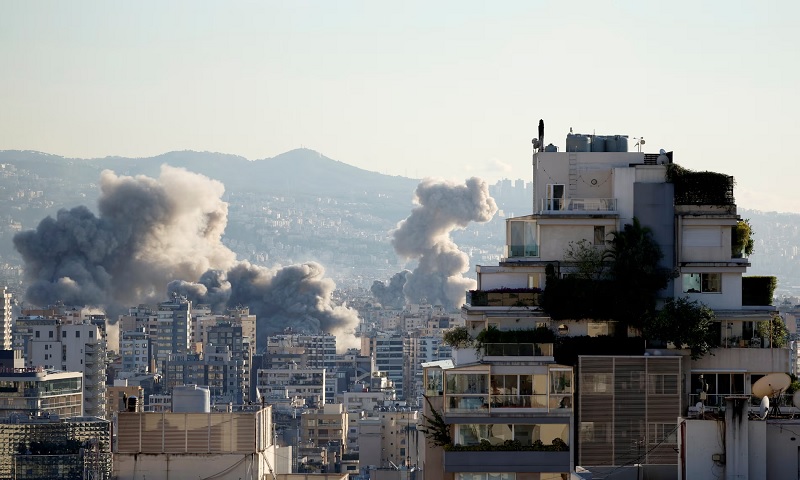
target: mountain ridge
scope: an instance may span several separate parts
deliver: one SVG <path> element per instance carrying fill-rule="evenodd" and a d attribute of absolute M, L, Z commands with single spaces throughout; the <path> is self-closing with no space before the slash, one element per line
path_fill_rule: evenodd
<path fill-rule="evenodd" d="M 237 155 L 214 152 L 201 152 L 189 150 L 167 152 L 155 156 L 134 158 L 117 156 L 87 159 L 65 157 L 58 155 L 30 150 L 0 150 L 0 163 L 9 163 L 28 170 L 45 179 L 58 172 L 58 177 L 64 180 L 78 180 L 77 176 L 93 175 L 95 179 L 103 169 L 111 169 L 119 174 L 157 177 L 163 164 L 184 168 L 220 181 L 229 189 L 256 191 L 268 190 L 280 194 L 298 194 L 299 189 L 321 195 L 350 197 L 362 194 L 371 195 L 381 194 L 410 196 L 419 180 L 400 176 L 392 176 L 360 168 L 328 157 L 314 150 L 302 148 L 288 151 L 269 158 L 251 160 Z"/>

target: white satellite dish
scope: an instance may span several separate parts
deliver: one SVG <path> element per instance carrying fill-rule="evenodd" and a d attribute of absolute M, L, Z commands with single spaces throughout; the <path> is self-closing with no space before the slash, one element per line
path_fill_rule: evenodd
<path fill-rule="evenodd" d="M 791 383 L 791 378 L 786 373 L 771 373 L 756 381 L 752 386 L 752 395 L 758 398 L 769 396 L 779 395 L 789 387 Z"/>
<path fill-rule="evenodd" d="M 763 397 L 760 404 L 760 412 L 759 416 L 762 420 L 766 418 L 768 414 L 770 406 L 769 396 L 763 396 Z"/>

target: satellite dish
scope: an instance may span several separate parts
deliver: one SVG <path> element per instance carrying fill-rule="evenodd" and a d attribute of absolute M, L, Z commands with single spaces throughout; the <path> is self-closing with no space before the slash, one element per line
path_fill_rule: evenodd
<path fill-rule="evenodd" d="M 762 420 L 766 418 L 769 411 L 770 405 L 769 397 L 767 396 L 763 396 L 763 397 L 760 404 L 760 412 L 759 416 Z"/>
<path fill-rule="evenodd" d="M 786 373 L 771 373 L 756 381 L 752 386 L 752 395 L 758 398 L 761 398 L 765 396 L 772 396 L 781 393 L 789 387 L 791 383 L 791 378 Z"/>

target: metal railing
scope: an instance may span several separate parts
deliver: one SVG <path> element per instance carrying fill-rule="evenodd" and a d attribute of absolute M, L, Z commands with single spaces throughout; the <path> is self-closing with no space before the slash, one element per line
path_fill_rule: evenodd
<path fill-rule="evenodd" d="M 549 343 L 487 343 L 483 345 L 483 352 L 484 356 L 553 356 L 553 344 Z"/>
<path fill-rule="evenodd" d="M 545 212 L 572 213 L 578 214 L 588 212 L 610 212 L 617 211 L 617 198 L 578 198 L 556 199 L 541 199 L 540 206 L 540 211 Z"/>

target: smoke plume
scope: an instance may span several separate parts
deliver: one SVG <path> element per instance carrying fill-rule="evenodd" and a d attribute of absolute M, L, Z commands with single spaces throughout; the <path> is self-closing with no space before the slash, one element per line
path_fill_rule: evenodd
<path fill-rule="evenodd" d="M 325 332 L 352 330 L 357 321 L 355 310 L 333 304 L 331 296 L 335 286 L 332 280 L 324 277 L 324 269 L 319 264 L 311 263 L 272 270 L 236 261 L 235 254 L 220 241 L 227 223 L 227 204 L 221 198 L 225 188 L 221 183 L 185 170 L 163 166 L 159 178 L 119 176 L 108 170 L 101 174 L 101 195 L 98 203 L 99 217 L 83 206 L 59 211 L 55 219 L 47 216 L 36 229 L 16 234 L 13 242 L 25 261 L 24 273 L 29 286 L 25 295 L 28 302 L 44 306 L 61 301 L 68 305 L 84 305 L 102 307 L 109 311 L 123 311 L 131 305 L 163 301 L 165 285 L 176 279 L 169 289 L 223 309 L 227 306 L 245 305 L 257 316 L 259 337 L 291 327 L 298 331 Z"/>
<path fill-rule="evenodd" d="M 241 261 L 227 271 L 217 270 L 206 272 L 197 283 L 175 280 L 168 285 L 169 292 L 184 295 L 195 303 L 211 304 L 214 310 L 219 311 L 229 306 L 246 305 L 257 317 L 257 346 L 265 347 L 267 336 L 283 332 L 286 328 L 307 332 L 326 332 L 337 336 L 337 347 L 341 350 L 348 346 L 342 343 L 353 336 L 353 329 L 358 321 L 357 313 L 354 309 L 334 304 L 332 296 L 336 283 L 324 276 L 325 271 L 321 264 L 311 262 L 274 269 L 270 269 Z"/>
<path fill-rule="evenodd" d="M 407 277 L 411 272 L 404 270 L 393 275 L 389 281 L 388 285 L 383 282 L 378 280 L 374 281 L 371 287 L 371 292 L 374 298 L 383 306 L 389 308 L 404 308 L 405 302 L 404 287 L 407 281 Z"/>
<path fill-rule="evenodd" d="M 407 258 L 418 259 L 418 266 L 405 278 L 404 295 L 409 301 L 417 303 L 424 299 L 433 304 L 441 304 L 448 308 L 459 307 L 463 302 L 467 290 L 475 287 L 475 281 L 462 275 L 469 269 L 469 257 L 450 239 L 450 233 L 456 229 L 463 229 L 471 222 L 488 222 L 497 211 L 496 203 L 489 194 L 486 182 L 474 176 L 462 184 L 426 179 L 419 184 L 415 193 L 415 207 L 408 218 L 400 222 L 393 234 L 392 243 L 397 254 Z"/>

